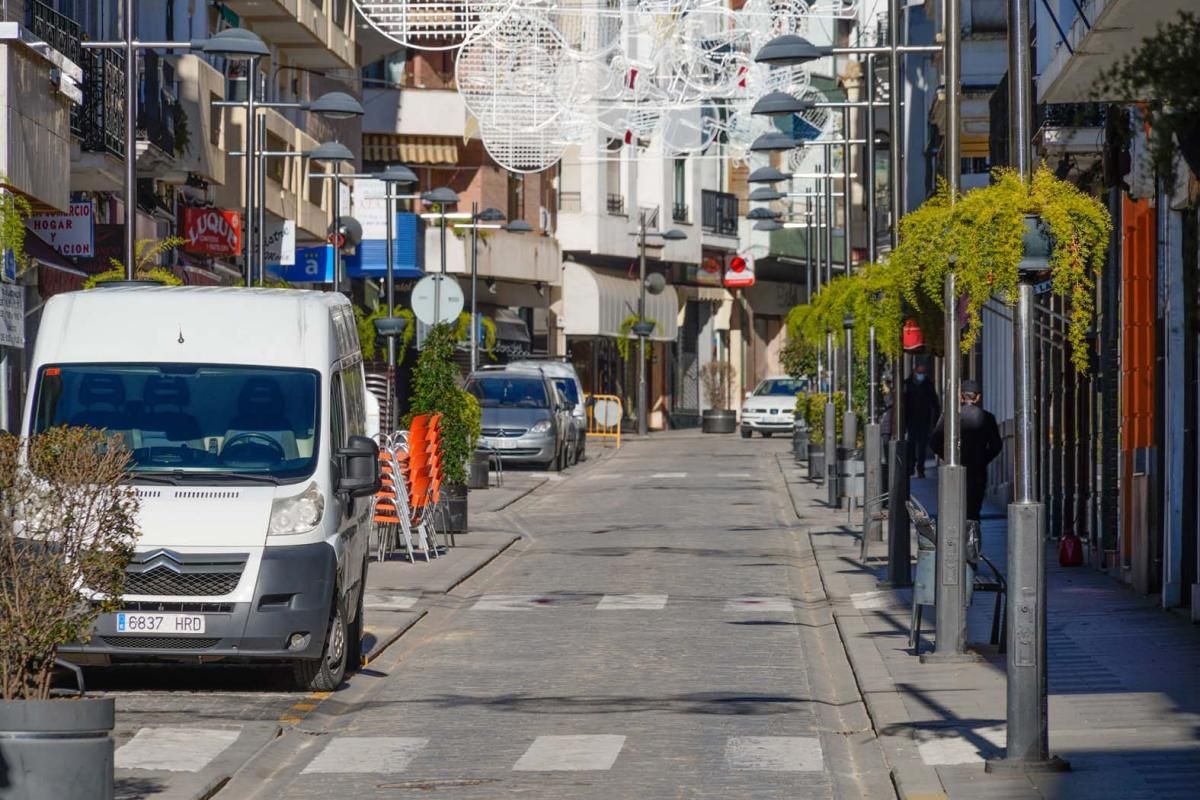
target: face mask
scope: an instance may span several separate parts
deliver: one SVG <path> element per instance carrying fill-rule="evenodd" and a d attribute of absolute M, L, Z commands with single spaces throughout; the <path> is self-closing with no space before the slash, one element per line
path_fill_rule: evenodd
<path fill-rule="evenodd" d="M 916 383 L 923 383 L 925 379 L 925 374 L 921 373 L 916 373 L 914 376 Z"/>

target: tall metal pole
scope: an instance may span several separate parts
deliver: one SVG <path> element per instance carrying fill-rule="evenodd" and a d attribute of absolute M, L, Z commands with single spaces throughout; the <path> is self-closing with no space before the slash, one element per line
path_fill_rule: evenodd
<path fill-rule="evenodd" d="M 478 250 L 478 228 L 479 218 L 477 201 L 472 201 L 472 249 L 471 274 L 470 335 L 470 368 L 472 372 L 476 371 L 478 364 L 477 296 Z"/>
<path fill-rule="evenodd" d="M 812 238 L 814 234 L 815 217 L 812 211 L 812 197 L 805 196 L 805 218 L 807 227 L 805 233 L 806 292 L 806 302 L 811 305 L 813 297 L 813 284 L 814 278 L 813 257 Z"/>
<path fill-rule="evenodd" d="M 835 366 L 836 362 L 834 351 L 834 338 L 832 330 L 827 330 L 826 341 L 826 356 L 829 367 L 830 377 L 824 414 L 825 430 L 824 442 L 826 475 L 825 484 L 828 506 L 832 508 L 839 505 L 839 490 L 837 476 L 836 408 L 834 398 L 837 387 Z"/>
<path fill-rule="evenodd" d="M 889 443 L 888 563 L 887 583 L 894 587 L 911 586 L 911 539 L 910 522 L 906 504 L 910 491 L 903 399 L 904 391 L 903 358 L 896 358 L 893 365 L 892 439 Z M 904 179 L 902 102 L 903 94 L 902 73 L 899 49 L 902 6 L 901 0 L 889 0 L 888 45 L 891 51 L 889 55 L 889 118 L 891 221 L 891 245 L 894 250 L 898 243 L 898 223 L 904 208 Z"/>
<path fill-rule="evenodd" d="M 247 63 L 246 147 L 245 162 L 245 231 L 245 285 L 252 285 L 255 274 L 253 264 L 257 251 L 255 247 L 255 220 L 254 207 L 256 195 L 255 180 L 255 155 L 257 148 L 257 120 L 255 80 L 258 58 L 249 58 Z"/>
<path fill-rule="evenodd" d="M 882 456 L 881 430 L 877 416 L 878 370 L 875 326 L 871 325 L 868 330 L 868 381 L 867 422 L 864 433 L 864 483 L 862 561 L 866 559 L 868 541 L 882 541 L 882 524 L 878 517 L 879 498 L 882 493 Z M 876 159 L 875 78 L 875 57 L 869 54 L 866 58 L 865 92 L 867 101 L 865 125 L 866 149 L 863 168 L 863 189 L 866 196 L 866 242 L 868 263 L 875 264 L 878 258 L 877 246 L 875 166 Z"/>
<path fill-rule="evenodd" d="M 1022 771 L 1067 769 L 1066 762 L 1049 754 L 1047 699 L 1045 554 L 1044 545 L 1045 511 L 1037 496 L 1035 374 L 1034 286 L 1025 279 L 1019 286 L 1014 323 L 1014 501 L 1008 506 L 1008 616 L 1006 753 L 1004 759 L 987 763 L 987 769 L 1007 768 Z M 1028 0 L 1008 0 L 1009 108 L 1010 119 L 1009 146 L 1013 164 L 1028 181 L 1032 170 L 1031 137 L 1031 69 L 1029 52 L 1030 24 Z"/>
<path fill-rule="evenodd" d="M 124 198 L 125 226 L 125 264 L 126 279 L 132 280 L 135 276 L 136 231 L 136 162 L 137 158 L 136 119 L 138 90 L 137 83 L 137 51 L 134 46 L 135 36 L 135 0 L 125 0 L 123 11 L 126 95 L 125 102 L 125 190 Z"/>
<path fill-rule="evenodd" d="M 340 177 L 340 161 L 335 161 L 333 165 L 334 174 L 333 179 L 334 186 L 333 193 L 333 216 L 334 224 L 333 228 L 334 252 L 334 283 L 335 291 L 342 291 L 343 283 L 341 250 L 342 252 L 340 201 L 341 184 Z"/>
<path fill-rule="evenodd" d="M 857 441 L 857 420 L 853 408 L 853 321 L 852 317 L 847 317 L 844 323 L 846 358 L 846 408 L 843 420 L 843 447 L 853 450 Z"/>
<path fill-rule="evenodd" d="M 823 148 L 824 152 L 824 183 L 825 201 L 827 216 L 827 226 L 825 230 L 826 247 L 825 252 L 825 283 L 828 284 L 832 280 L 833 260 L 833 245 L 834 241 L 833 232 L 836 221 L 836 210 L 833 199 L 833 189 L 832 166 L 831 145 L 825 144 Z"/>
<path fill-rule="evenodd" d="M 253 163 L 257 164 L 256 180 L 257 186 L 256 205 L 257 235 L 256 239 L 258 279 L 259 286 L 265 285 L 266 258 L 265 253 L 266 236 L 265 232 L 266 180 L 266 159 L 258 152 Z M 256 121 L 258 128 L 256 141 L 260 144 L 266 142 L 266 120 L 265 115 Z"/>
<path fill-rule="evenodd" d="M 441 321 L 440 316 L 441 309 L 440 304 L 441 283 L 447 273 L 447 222 L 445 204 L 442 204 L 439 209 L 441 226 L 440 235 L 440 275 L 443 277 L 434 283 L 434 315 L 435 324 Z"/>
<path fill-rule="evenodd" d="M 395 287 L 394 274 L 394 182 L 384 181 L 385 203 L 385 237 L 386 253 L 385 262 L 386 266 L 385 287 L 388 318 L 394 317 L 394 291 Z M 398 407 L 395 375 L 396 355 L 396 337 L 390 334 L 387 338 L 387 365 L 389 433 L 395 431 L 398 426 Z"/>
<path fill-rule="evenodd" d="M 966 654 L 966 469 L 960 464 L 959 450 L 960 430 L 959 393 L 961 356 L 959 342 L 955 259 L 953 255 L 944 285 L 944 320 L 945 352 L 944 365 L 943 464 L 939 469 L 935 613 L 936 651 L 921 658 L 923 662 L 942 662 L 967 658 Z M 956 202 L 960 186 L 960 73 L 960 3 L 956 0 L 945 3 L 945 25 L 944 84 L 946 88 L 946 180 L 951 205 Z"/>
<path fill-rule="evenodd" d="M 646 336 L 639 334 L 638 361 L 638 435 L 645 436 L 648 432 L 647 404 L 646 347 Z M 646 259 L 645 255 L 646 241 L 646 221 L 644 211 L 639 211 L 639 286 L 638 321 L 642 323 L 645 319 L 645 297 Z"/>

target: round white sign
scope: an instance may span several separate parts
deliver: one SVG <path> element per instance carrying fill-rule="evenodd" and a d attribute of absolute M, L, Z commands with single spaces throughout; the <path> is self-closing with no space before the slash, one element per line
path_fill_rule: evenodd
<path fill-rule="evenodd" d="M 620 424 L 621 418 L 620 404 L 614 400 L 601 398 L 596 400 L 593 406 L 593 417 L 596 423 L 602 427 L 611 428 Z"/>
<path fill-rule="evenodd" d="M 456 279 L 448 275 L 430 274 L 418 281 L 412 292 L 411 299 L 414 315 L 422 322 L 428 325 L 434 325 L 440 322 L 454 322 L 464 309 L 464 295 Z"/>

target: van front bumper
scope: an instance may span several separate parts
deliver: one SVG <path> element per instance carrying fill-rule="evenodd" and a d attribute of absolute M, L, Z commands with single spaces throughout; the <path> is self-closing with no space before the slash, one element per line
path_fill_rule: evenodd
<path fill-rule="evenodd" d="M 64 645 L 58 651 L 67 660 L 86 664 L 119 660 L 216 660 L 220 659 L 285 660 L 320 658 L 326 632 L 337 569 L 336 554 L 331 546 L 324 542 L 306 545 L 264 548 L 252 603 L 223 603 L 207 597 L 175 597 L 124 603 L 123 611 L 137 613 L 177 613 L 202 615 L 206 621 L 204 634 L 151 634 L 122 632 L 117 630 L 117 613 L 104 613 L 97 619 L 89 642 Z M 288 647 L 293 633 L 308 637 L 300 648 Z"/>

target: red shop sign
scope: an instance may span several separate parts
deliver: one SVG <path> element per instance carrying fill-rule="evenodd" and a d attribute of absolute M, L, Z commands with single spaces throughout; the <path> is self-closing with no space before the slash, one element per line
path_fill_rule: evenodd
<path fill-rule="evenodd" d="M 222 256 L 239 254 L 241 250 L 241 216 L 239 212 L 212 208 L 184 208 L 182 221 L 183 235 L 187 241 L 182 248 L 188 253 Z"/>

